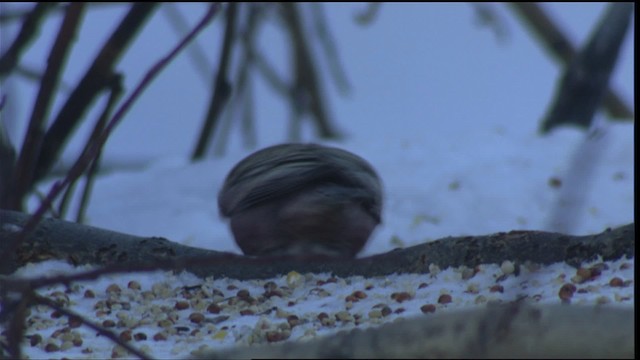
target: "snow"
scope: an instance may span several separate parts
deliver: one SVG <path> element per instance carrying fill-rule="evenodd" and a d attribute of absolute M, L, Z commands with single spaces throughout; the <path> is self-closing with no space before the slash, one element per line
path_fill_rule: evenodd
<path fill-rule="evenodd" d="M 559 70 L 510 16 L 503 11 L 512 38 L 500 46 L 487 29 L 475 27 L 470 6 L 459 4 L 383 4 L 378 19 L 366 29 L 353 24 L 352 15 L 364 5 L 326 4 L 326 11 L 354 92 L 347 98 L 338 97 L 334 89 L 326 85 L 335 121 L 347 136 L 342 142 L 326 142 L 363 156 L 378 170 L 385 187 L 383 221 L 360 256 L 366 256 L 447 236 L 478 235 L 514 230 L 560 231 L 577 235 L 595 233 L 634 221 L 634 123 L 601 123 L 589 133 L 570 128 L 559 129 L 546 136 L 539 136 L 536 129 L 551 99 Z M 431 303 L 438 312 L 483 305 L 492 301 L 512 301 L 521 296 L 538 303 L 558 303 L 562 284 L 575 283 L 578 289 L 571 304 L 633 307 L 634 258 L 607 262 L 600 275 L 583 283 L 575 280 L 576 269 L 564 264 L 522 270 L 518 276 L 504 272 L 499 264 L 481 265 L 470 279 L 461 275 L 470 269 L 435 269 L 431 274 L 397 275 L 368 279 L 358 277 L 330 280 L 330 274 L 286 274 L 270 280 L 250 281 L 198 278 L 190 274 L 149 273 L 106 276 L 95 281 L 74 284 L 69 296 L 70 308 L 96 322 L 127 317 L 155 320 L 135 327 L 134 333 L 146 333 L 147 340 L 131 340 L 131 344 L 158 358 L 183 357 L 205 345 L 211 349 L 266 341 L 264 331 L 289 332 L 289 339 L 305 339 L 359 326 L 371 326 L 400 317 L 423 316 L 421 306 Z M 192 164 L 186 160 L 202 115 L 194 104 L 205 104 L 207 95 L 191 72 L 178 70 L 190 66 L 183 58 L 158 79 L 107 144 L 104 161 L 141 160 L 150 164 L 143 169 L 109 173 L 97 179 L 87 215 L 89 225 L 144 236 L 160 236 L 187 245 L 239 253 L 225 222 L 219 216 L 215 199 L 226 174 L 235 163 L 256 149 L 244 149 L 235 134 L 226 155 Z M 113 343 L 84 326 L 75 329 L 84 342 L 63 351 L 45 352 L 44 345 L 56 330 L 66 326 L 66 317 L 51 319 L 51 309 L 37 307 L 30 316 L 42 319 L 42 329 L 29 328 L 26 335 L 41 334 L 44 342 L 32 347 L 26 339 L 22 351 L 30 358 L 105 358 L 119 354 Z M 282 142 L 287 117 L 286 108 L 257 83 L 260 147 Z M 547 4 L 551 10 L 582 42 L 604 5 L 600 4 Z M 629 99 L 633 99 L 633 32 L 629 35 L 611 84 Z M 224 309 L 218 314 L 209 313 L 191 297 L 188 310 L 174 310 L 176 302 L 185 298 L 181 287 L 201 285 L 208 303 L 218 301 Z M 84 270 L 56 260 L 20 268 L 16 275 L 27 277 Z M 174 316 L 166 341 L 154 341 L 153 336 L 164 329 L 156 325 L 159 311 Z M 98 317 L 96 303 L 110 299 L 130 303 L 130 310 L 117 309 Z M 288 296 L 258 299 L 268 281 L 273 281 Z M 233 300 L 240 289 L 247 289 L 257 304 Z M 123 71 L 149 68 L 125 57 Z M 359 290 L 368 296 L 348 305 L 344 298 Z M 194 323 L 187 318 L 195 311 L 205 314 L 205 323 Z M 392 311 L 388 316 L 370 315 L 382 303 Z M 288 330 L 284 324 L 293 313 L 302 323 Z M 261 41 L 275 41 L 277 30 L 267 28 Z M 392 298 L 393 293 L 408 292 L 410 299 L 400 303 Z M 305 126 L 303 140 L 314 141 L 311 126 Z M 116 296 L 105 291 L 113 283 L 123 290 Z M 356 318 L 335 321 L 336 314 L 343 311 Z M 452 296 L 452 303 L 437 302 L 444 293 Z M 317 319 L 320 312 L 326 312 L 333 321 Z M 154 50 L 150 61 L 160 57 L 165 50 Z M 611 280 L 618 277 L 626 286 L 612 286 Z M 198 16 L 193 6 L 188 7 L 193 23 Z M 131 280 L 141 284 L 141 290 L 128 288 Z M 155 291 L 153 299 L 143 297 L 143 291 Z M 64 287 L 42 289 L 48 295 Z M 84 297 L 88 288 L 96 294 L 94 298 Z M 601 266 L 599 259 L 582 267 Z M 249 308 L 255 315 L 238 315 Z M 181 326 L 190 329 L 184 333 L 174 330 Z M 60 346 L 64 341 L 57 337 L 51 340 Z M 500 284 L 505 292 L 490 290 Z M 219 300 L 213 288 L 224 293 Z M 136 80 L 127 78 L 129 89 Z M 65 159 L 75 159 L 71 150 Z M 118 335 L 126 328 L 116 327 Z"/>

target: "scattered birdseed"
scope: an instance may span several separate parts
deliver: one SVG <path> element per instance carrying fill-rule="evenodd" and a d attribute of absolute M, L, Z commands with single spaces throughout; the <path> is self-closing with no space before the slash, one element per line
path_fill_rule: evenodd
<path fill-rule="evenodd" d="M 615 261 L 583 263 L 578 269 L 562 263 L 543 266 L 525 262 L 518 272 L 513 262 L 479 265 L 472 268 L 440 268 L 432 263 L 427 274 L 407 274 L 368 278 L 360 276 L 342 278 L 325 274 L 302 274 L 293 272 L 271 279 L 242 281 L 231 279 L 200 279 L 188 273 L 159 272 L 153 277 L 146 275 L 109 276 L 94 283 L 84 282 L 71 285 L 69 294 L 64 286 L 54 286 L 40 290 L 41 294 L 98 324 L 151 357 L 169 353 L 176 357 L 187 357 L 199 351 L 231 346 L 310 339 L 348 329 L 375 326 L 404 317 L 422 316 L 495 303 L 522 301 L 553 304 L 562 302 L 595 306 L 634 306 L 634 259 L 621 259 Z M 87 326 L 79 326 L 79 319 L 69 318 L 44 306 L 33 306 L 27 318 L 24 341 L 21 351 L 28 358 L 101 358 L 131 355 Z"/>

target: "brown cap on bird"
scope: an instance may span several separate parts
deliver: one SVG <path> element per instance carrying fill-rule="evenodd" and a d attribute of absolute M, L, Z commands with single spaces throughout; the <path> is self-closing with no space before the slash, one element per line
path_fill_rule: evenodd
<path fill-rule="evenodd" d="M 264 256 L 325 256 L 353 258 L 364 246 L 376 226 L 381 222 L 382 186 L 380 179 L 373 167 L 363 158 L 342 149 L 315 144 L 291 144 L 271 146 L 258 151 L 243 159 L 230 171 L 218 196 L 219 210 L 222 216 L 230 218 L 230 226 L 236 242 L 245 255 Z"/>

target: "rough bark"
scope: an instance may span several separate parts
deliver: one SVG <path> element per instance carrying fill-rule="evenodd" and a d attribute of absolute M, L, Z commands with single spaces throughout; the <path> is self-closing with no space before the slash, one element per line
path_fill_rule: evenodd
<path fill-rule="evenodd" d="M 366 330 L 357 329 L 306 342 L 288 342 L 275 345 L 266 345 L 238 348 L 201 354 L 202 358 L 216 359 L 248 358 L 449 358 L 633 358 L 635 353 L 634 336 L 634 309 L 628 309 L 556 305 L 532 306 L 521 303 L 489 307 L 437 315 L 425 315 L 410 319 L 405 319 Z"/>
<path fill-rule="evenodd" d="M 450 237 L 369 257 L 353 260 L 318 258 L 254 258 L 222 252 L 184 246 L 159 237 L 145 238 L 54 219 L 44 219 L 25 240 L 11 257 L 0 262 L 0 274 L 9 274 L 25 264 L 50 259 L 62 259 L 74 264 L 112 265 L 131 266 L 133 271 L 147 265 L 162 269 L 185 269 L 199 276 L 229 277 L 239 279 L 251 279 L 268 278 L 295 270 L 301 273 L 329 272 L 339 276 L 361 275 L 366 276 L 382 276 L 394 273 L 428 273 L 430 264 L 436 265 L 443 269 L 452 266 L 463 266 L 473 267 L 479 264 L 500 263 L 505 260 L 511 260 L 517 265 L 526 261 L 542 264 L 564 262 L 577 267 L 583 262 L 602 256 L 603 260 L 617 259 L 623 256 L 633 257 L 635 249 L 635 224 L 631 224 L 592 235 L 576 236 L 538 231 L 519 231 L 503 232 L 485 236 Z M 0 251 L 14 239 L 30 215 L 0 209 Z"/>

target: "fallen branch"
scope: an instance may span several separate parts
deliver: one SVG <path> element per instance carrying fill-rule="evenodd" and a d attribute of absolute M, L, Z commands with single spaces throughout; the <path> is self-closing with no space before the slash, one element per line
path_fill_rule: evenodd
<path fill-rule="evenodd" d="M 452 266 L 462 266 L 473 267 L 479 264 L 500 263 L 505 260 L 511 260 L 517 265 L 526 261 L 542 264 L 564 262 L 577 267 L 583 262 L 592 260 L 600 256 L 605 260 L 619 259 L 623 256 L 632 257 L 635 249 L 635 230 L 634 223 L 593 235 L 577 236 L 538 231 L 514 231 L 483 236 L 450 237 L 410 247 L 351 261 L 340 259 L 314 258 L 295 259 L 275 258 L 255 258 L 186 246 L 158 237 L 139 237 L 69 222 L 49 218 L 42 221 L 37 227 L 21 244 L 19 248 L 0 264 L 0 274 L 9 274 L 28 263 L 52 259 L 63 259 L 75 265 L 88 264 L 103 266 L 118 265 L 115 272 L 162 269 L 186 270 L 203 277 L 209 276 L 248 279 L 268 278 L 294 270 L 303 273 L 329 272 L 339 276 L 380 276 L 396 273 L 428 273 L 430 265 L 436 265 L 443 269 Z M 14 239 L 28 221 L 29 215 L 0 209 L 0 249 Z"/>

